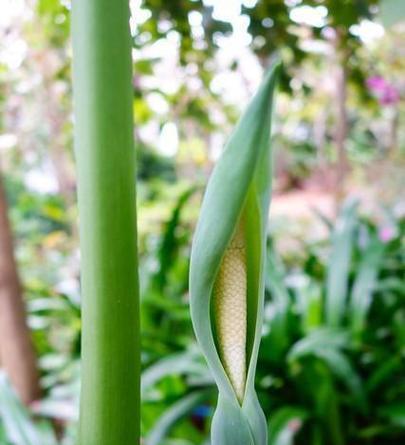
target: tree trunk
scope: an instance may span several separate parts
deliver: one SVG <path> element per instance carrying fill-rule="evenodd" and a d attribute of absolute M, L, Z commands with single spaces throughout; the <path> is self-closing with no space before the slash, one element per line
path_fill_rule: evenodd
<path fill-rule="evenodd" d="M 388 138 L 387 151 L 389 155 L 396 152 L 398 145 L 399 147 L 398 141 L 399 119 L 399 113 L 398 108 L 394 107 L 391 111 L 392 113 L 390 117 L 389 132 Z"/>
<path fill-rule="evenodd" d="M 39 398 L 40 392 L 38 375 L 36 365 L 36 359 L 28 328 L 26 324 L 24 303 L 14 255 L 12 234 L 8 219 L 6 198 L 0 177 L 0 359 L 1 367 L 4 368 L 17 392 L 24 403 L 27 404 Z"/>
<path fill-rule="evenodd" d="M 347 98 L 347 71 L 345 66 L 348 56 L 342 48 L 341 41 L 341 37 L 338 29 L 336 33 L 336 38 L 334 42 L 335 46 L 336 68 L 335 72 L 336 110 L 336 126 L 335 139 L 337 154 L 337 159 L 335 175 L 335 197 L 336 209 L 338 209 L 345 193 L 345 181 L 349 168 L 346 147 L 346 142 L 348 134 Z"/>

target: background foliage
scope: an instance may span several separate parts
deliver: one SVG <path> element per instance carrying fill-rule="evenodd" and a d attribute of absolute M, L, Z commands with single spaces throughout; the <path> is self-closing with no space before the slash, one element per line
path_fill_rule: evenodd
<path fill-rule="evenodd" d="M 404 114 L 404 28 L 393 9 L 396 2 L 269 0 L 239 2 L 137 0 L 133 2 L 134 103 L 138 164 L 138 193 L 142 299 L 142 431 L 146 444 L 206 444 L 216 393 L 213 382 L 192 335 L 188 303 L 188 273 L 189 247 L 206 178 L 244 104 L 258 85 L 263 70 L 277 53 L 285 64 L 275 123 L 276 176 L 270 222 L 264 333 L 259 358 L 257 390 L 269 421 L 270 444 L 402 444 L 405 439 L 405 382 L 404 378 L 405 308 L 403 167 L 405 136 L 401 126 Z M 15 251 L 24 288 L 29 322 L 38 356 L 44 398 L 25 409 L 18 401 L 5 376 L 0 377 L 0 445 L 71 444 L 75 433 L 80 373 L 80 316 L 79 263 L 72 136 L 69 23 L 70 2 L 63 0 L 20 0 L 3 2 L 0 17 L 0 160 L 16 242 Z"/>

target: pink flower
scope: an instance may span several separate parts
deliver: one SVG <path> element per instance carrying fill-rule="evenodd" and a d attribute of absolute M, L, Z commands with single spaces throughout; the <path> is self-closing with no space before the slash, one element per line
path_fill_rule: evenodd
<path fill-rule="evenodd" d="M 391 85 L 386 85 L 386 86 L 381 95 L 379 98 L 380 103 L 383 105 L 389 105 L 397 103 L 400 99 L 400 97 L 399 93 L 397 89 Z"/>
<path fill-rule="evenodd" d="M 368 78 L 366 82 L 367 86 L 375 95 L 378 99 L 381 105 L 389 105 L 396 104 L 400 99 L 400 95 L 398 90 L 393 85 L 389 83 L 381 76 L 373 76 Z"/>
<path fill-rule="evenodd" d="M 366 82 L 368 88 L 374 92 L 376 92 L 383 91 L 386 85 L 386 83 L 383 77 L 379 76 L 373 76 L 369 78 L 368 78 Z"/>
<path fill-rule="evenodd" d="M 378 231 L 379 238 L 383 243 L 387 243 L 392 240 L 396 236 L 396 232 L 395 227 L 391 226 L 382 226 L 384 227 L 380 227 L 379 232 Z"/>

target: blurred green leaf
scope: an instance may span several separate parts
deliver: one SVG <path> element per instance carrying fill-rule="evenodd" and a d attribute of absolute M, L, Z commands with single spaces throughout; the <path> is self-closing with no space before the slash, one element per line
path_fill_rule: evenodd
<path fill-rule="evenodd" d="M 202 367 L 206 369 L 206 365 L 202 362 L 198 362 L 199 356 L 188 351 L 184 353 L 175 354 L 171 356 L 163 358 L 149 367 L 142 373 L 141 380 L 141 384 L 142 394 L 144 394 L 146 390 L 156 384 L 161 379 L 169 375 L 178 374 L 191 374 L 200 372 Z"/>
<path fill-rule="evenodd" d="M 328 272 L 326 294 L 326 301 L 325 312 L 327 324 L 332 327 L 336 327 L 340 325 L 343 320 L 348 291 L 349 276 L 353 245 L 354 230 L 356 223 L 356 219 L 357 201 L 352 200 L 345 203 L 341 212 L 338 217 L 332 236 L 332 248 L 328 263 Z"/>
<path fill-rule="evenodd" d="M 10 386 L 4 373 L 0 371 L 0 416 L 3 426 L 8 438 L 13 445 L 56 445 L 56 439 L 54 434 L 50 425 L 43 422 L 39 424 L 35 424 L 27 411 L 18 399 L 14 391 Z"/>
<path fill-rule="evenodd" d="M 163 441 L 169 433 L 172 427 L 183 418 L 190 414 L 193 408 L 208 398 L 208 391 L 196 391 L 196 392 L 189 394 L 173 404 L 173 405 L 169 407 L 159 419 L 145 440 L 145 445 L 161 445 Z"/>
<path fill-rule="evenodd" d="M 405 402 L 399 402 L 383 406 L 378 409 L 379 414 L 384 418 L 391 424 L 405 428 Z"/>
<path fill-rule="evenodd" d="M 349 309 L 351 328 L 356 337 L 361 334 L 365 326 L 367 314 L 372 300 L 372 296 L 375 289 L 379 270 L 382 261 L 384 250 L 384 244 L 378 238 L 374 238 L 365 249 L 362 255 L 362 258 L 353 287 L 350 298 L 350 304 Z"/>
<path fill-rule="evenodd" d="M 308 417 L 306 410 L 300 407 L 290 406 L 286 406 L 279 409 L 271 414 L 269 422 L 269 445 L 293 445 L 295 436 L 301 428 L 303 423 Z"/>

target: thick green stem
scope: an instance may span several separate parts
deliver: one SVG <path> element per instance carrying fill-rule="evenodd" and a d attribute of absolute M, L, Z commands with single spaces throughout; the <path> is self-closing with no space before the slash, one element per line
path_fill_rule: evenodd
<path fill-rule="evenodd" d="M 72 13 L 74 102 L 75 118 L 75 146 L 78 169 L 78 176 L 82 277 L 82 316 L 83 326 L 82 349 L 82 386 L 78 445 L 139 445 L 139 306 L 136 239 L 135 182 L 135 157 L 133 139 L 132 92 L 131 83 L 131 49 L 128 0 L 74 0 Z"/>

